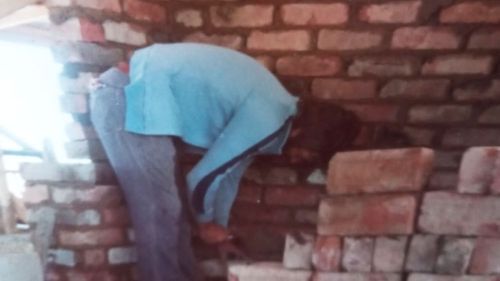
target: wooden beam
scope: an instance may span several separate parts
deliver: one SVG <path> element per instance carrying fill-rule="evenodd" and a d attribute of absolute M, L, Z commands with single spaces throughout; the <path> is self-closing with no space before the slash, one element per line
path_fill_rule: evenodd
<path fill-rule="evenodd" d="M 35 4 L 41 1 L 37 0 L 0 0 L 0 18 L 2 18 L 12 13 L 29 5 Z"/>

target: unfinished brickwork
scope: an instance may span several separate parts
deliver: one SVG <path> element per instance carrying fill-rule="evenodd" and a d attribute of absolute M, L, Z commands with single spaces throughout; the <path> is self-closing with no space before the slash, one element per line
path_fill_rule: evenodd
<path fill-rule="evenodd" d="M 277 75 L 290 92 L 305 99 L 316 99 L 337 104 L 356 113 L 363 122 L 362 129 L 352 149 L 428 146 L 435 150 L 434 168 L 428 183 L 389 187 L 398 191 L 394 193 L 374 187 L 356 187 L 355 192 L 371 196 L 340 195 L 352 189 L 328 186 L 328 192 L 335 195 L 326 202 L 347 204 L 352 201 L 369 216 L 372 207 L 377 213 L 377 202 L 407 207 L 395 210 L 403 212 L 394 228 L 400 236 L 416 231 L 411 223 L 423 199 L 424 207 L 439 201 L 449 205 L 458 200 L 468 208 L 483 204 L 478 196 L 444 193 L 438 190 L 455 191 L 458 179 L 457 172 L 463 151 L 470 146 L 500 145 L 500 61 L 500 2 L 493 0 L 320 0 L 316 1 L 262 0 L 229 1 L 219 0 L 47 0 L 54 25 L 68 40 L 54 43 L 55 59 L 64 65 L 61 83 L 64 94 L 61 100 L 63 110 L 74 117 L 74 123 L 66 127 L 70 140 L 66 148 L 72 158 L 91 158 L 96 163 L 106 162 L 106 158 L 90 123 L 87 84 L 91 78 L 117 62 L 129 58 L 134 49 L 153 43 L 170 42 L 202 42 L 236 49 L 255 57 Z M 280 259 L 285 243 L 285 233 L 294 230 L 315 230 L 320 199 L 325 192 L 326 175 L 315 167 L 292 165 L 286 157 L 273 157 L 258 161 L 246 174 L 232 217 L 231 226 L 242 239 L 251 256 L 257 259 Z M 123 226 L 105 233 L 120 233 L 117 241 L 111 243 L 106 239 L 91 239 L 95 250 L 87 255 L 99 265 L 88 265 L 80 257 L 87 245 L 56 245 L 64 257 L 73 257 L 64 250 L 77 250 L 75 263 L 55 264 L 50 280 L 94 280 L 92 276 L 101 272 L 130 271 L 127 265 L 111 265 L 107 251 L 115 247 L 128 247 L 129 240 L 121 240 L 127 228 Z M 32 180 L 35 192 L 47 193 L 46 204 L 64 209 L 54 201 L 59 186 L 77 194 L 82 189 L 103 188 L 94 184 L 81 185 L 58 177 L 49 184 Z M 400 237 L 370 242 L 351 240 L 352 248 L 370 244 L 397 248 L 416 243 L 427 244 L 434 236 L 425 235 L 402 242 Z M 69 214 L 76 219 L 93 217 L 95 225 L 86 223 L 66 227 L 79 231 L 98 231 L 109 226 L 100 210 L 99 217 L 93 212 Z M 445 227 L 438 220 L 443 217 L 441 210 L 429 208 L 428 213 L 423 213 L 422 227 Z M 485 186 L 459 185 L 458 191 L 485 192 Z M 329 245 L 343 245 L 346 241 L 331 237 L 320 240 Z M 197 246 L 202 258 L 213 258 L 212 250 Z M 75 204 L 79 211 L 91 210 L 97 205 Z M 126 221 L 126 212 L 122 209 L 116 215 L 116 221 Z M 111 281 L 122 273 L 107 273 Z M 376 266 L 382 269 L 393 266 L 383 263 Z M 363 226 L 347 225 L 345 231 Z M 335 266 L 346 263 L 341 256 Z M 496 228 L 483 226 L 481 232 Z M 192 165 L 192 160 L 186 159 L 186 167 Z M 81 276 L 82 269 L 92 270 Z M 414 195 L 429 191 L 424 197 Z M 385 255 L 386 250 L 378 250 L 379 255 Z M 379 233 L 385 233 L 382 223 Z M 367 267 L 364 260 L 359 267 Z M 377 223 L 381 218 L 372 216 Z"/>
<path fill-rule="evenodd" d="M 446 191 L 427 191 L 423 189 L 427 182 L 432 168 L 434 153 L 429 149 L 406 149 L 348 152 L 337 154 L 331 161 L 328 176 L 327 195 L 322 198 L 319 206 L 316 232 L 307 234 L 293 233 L 287 236 L 283 262 L 265 262 L 250 264 L 237 264 L 230 267 L 229 281 L 265 280 L 269 281 L 288 280 L 305 281 L 316 280 L 369 281 L 373 280 L 386 281 L 415 281 L 468 280 L 487 281 L 500 279 L 500 199 L 497 188 L 500 177 L 500 147 L 477 147 L 467 151 L 462 160 L 458 189 Z M 471 167 L 471 159 L 477 164 Z"/>

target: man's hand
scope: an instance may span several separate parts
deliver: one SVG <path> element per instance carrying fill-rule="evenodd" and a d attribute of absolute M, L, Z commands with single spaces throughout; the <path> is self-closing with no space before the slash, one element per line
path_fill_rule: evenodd
<path fill-rule="evenodd" d="M 204 223 L 199 225 L 199 235 L 202 240 L 206 243 L 209 244 L 214 244 L 221 243 L 225 241 L 231 240 L 233 237 L 228 230 L 220 225 L 213 223 Z"/>

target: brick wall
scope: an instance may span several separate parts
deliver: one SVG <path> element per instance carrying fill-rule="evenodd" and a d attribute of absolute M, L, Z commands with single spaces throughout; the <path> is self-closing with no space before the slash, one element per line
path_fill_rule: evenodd
<path fill-rule="evenodd" d="M 68 41 L 54 43 L 54 54 L 57 61 L 65 65 L 60 84 L 65 94 L 61 99 L 63 110 L 74 117 L 75 122 L 66 127 L 70 140 L 66 148 L 72 158 L 90 158 L 96 162 L 105 162 L 105 156 L 89 121 L 86 85 L 91 77 L 130 55 L 134 49 L 156 42 L 202 42 L 234 48 L 254 56 L 276 74 L 291 93 L 306 99 L 317 99 L 338 104 L 356 113 L 364 123 L 353 149 L 412 146 L 430 146 L 436 151 L 435 170 L 426 189 L 449 190 L 456 187 L 458 167 L 463 150 L 469 146 L 500 145 L 500 76 L 499 58 L 500 42 L 500 3 L 495 0 L 421 0 L 381 1 L 367 0 L 270 1 L 174 0 L 165 1 L 117 0 L 47 0 L 56 29 L 68 35 Z M 270 157 L 257 162 L 246 175 L 233 214 L 231 225 L 242 238 L 251 255 L 258 259 L 278 259 L 284 246 L 284 234 L 291 230 L 315 230 L 320 195 L 324 194 L 325 174 L 314 167 L 293 166 L 285 157 Z M 211 249 L 199 248 L 201 257 L 212 257 Z M 95 226 L 78 225 L 82 231 Z M 192 163 L 188 158 L 186 167 Z"/>

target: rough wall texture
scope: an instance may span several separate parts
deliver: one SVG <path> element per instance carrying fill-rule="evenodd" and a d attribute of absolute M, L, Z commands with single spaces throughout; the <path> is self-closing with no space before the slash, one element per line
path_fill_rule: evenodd
<path fill-rule="evenodd" d="M 318 99 L 338 104 L 356 113 L 363 122 L 363 129 L 355 144 L 355 149 L 410 146 L 429 146 L 436 150 L 435 170 L 426 189 L 455 189 L 457 182 L 457 171 L 463 150 L 469 146 L 500 145 L 500 61 L 500 3 L 495 0 L 406 0 L 398 1 L 372 0 L 264 1 L 175 0 L 153 1 L 127 0 L 49 0 L 52 20 L 60 32 L 67 34 L 68 40 L 54 45 L 55 58 L 66 67 L 60 81 L 65 94 L 62 98 L 63 109 L 74 116 L 75 122 L 66 128 L 72 141 L 66 146 L 70 155 L 76 158 L 90 158 L 97 162 L 104 161 L 105 157 L 89 121 L 86 83 L 91 77 L 117 62 L 127 58 L 134 49 L 151 43 L 189 41 L 210 43 L 241 50 L 255 57 L 279 76 L 292 93 L 307 99 Z M 313 167 L 292 166 L 284 156 L 258 162 L 247 173 L 233 214 L 232 225 L 237 233 L 241 235 L 252 256 L 264 259 L 279 258 L 284 245 L 284 233 L 290 230 L 314 230 L 320 196 L 324 191 L 325 175 Z M 58 266 L 73 281 L 66 264 Z M 94 268 L 107 270 L 107 262 Z M 96 227 L 82 224 L 82 231 Z M 108 249 L 105 241 L 95 247 Z M 86 267 L 85 262 L 78 262 L 76 268 Z M 210 248 L 199 255 L 210 256 Z M 435 200 L 447 200 L 437 193 Z M 70 188 L 77 189 L 79 185 L 70 184 Z M 187 167 L 193 161 L 186 159 Z"/>

